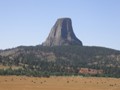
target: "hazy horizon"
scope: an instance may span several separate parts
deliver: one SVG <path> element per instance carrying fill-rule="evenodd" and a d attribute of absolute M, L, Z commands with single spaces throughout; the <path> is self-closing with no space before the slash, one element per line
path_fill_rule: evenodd
<path fill-rule="evenodd" d="M 59 1 L 53 0 L 50 1 L 46 0 L 42 1 L 38 0 L 1 0 L 0 3 L 0 33 L 1 31 L 0 40 L 0 49 L 4 49 L 11 48 L 23 45 L 24 46 L 38 45 L 45 41 L 52 27 L 58 18 L 64 17 L 68 17 L 72 19 L 73 28 L 74 32 L 79 39 L 83 42 L 83 45 L 88 46 L 98 46 L 110 48 L 118 50 L 120 50 L 120 42 L 119 38 L 120 32 L 120 1 L 118 0 L 63 0 Z"/>

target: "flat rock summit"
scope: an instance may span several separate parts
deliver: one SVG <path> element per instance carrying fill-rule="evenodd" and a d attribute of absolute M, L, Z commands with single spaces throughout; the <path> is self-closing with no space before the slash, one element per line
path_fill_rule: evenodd
<path fill-rule="evenodd" d="M 73 31 L 72 24 L 72 22 L 70 18 L 59 18 L 56 22 L 54 26 L 53 26 L 49 35 L 46 40 L 42 45 L 45 46 L 62 46 L 73 45 L 77 45 L 82 46 L 82 42 L 77 38 Z"/>

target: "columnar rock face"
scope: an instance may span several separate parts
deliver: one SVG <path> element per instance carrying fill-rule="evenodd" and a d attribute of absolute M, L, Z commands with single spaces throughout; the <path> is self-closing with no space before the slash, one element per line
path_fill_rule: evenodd
<path fill-rule="evenodd" d="M 55 24 L 51 30 L 51 31 L 48 37 L 44 43 L 41 45 L 46 46 L 58 46 L 73 45 L 77 45 L 82 46 L 82 42 L 76 37 L 73 31 L 72 24 L 72 22 L 70 18 L 61 18 L 57 20 Z"/>

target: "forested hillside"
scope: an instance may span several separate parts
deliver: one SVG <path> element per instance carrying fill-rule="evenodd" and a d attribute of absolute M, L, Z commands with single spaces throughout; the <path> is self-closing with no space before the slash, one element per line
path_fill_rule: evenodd
<path fill-rule="evenodd" d="M 73 74 L 77 75 L 81 74 L 79 72 L 80 68 L 87 68 L 99 70 L 103 70 L 105 75 L 120 77 L 120 51 L 115 50 L 101 47 L 97 47 L 79 46 L 56 46 L 52 47 L 38 46 L 28 46 L 30 47 L 21 46 L 16 48 L 4 50 L 0 52 L 0 61 L 1 65 L 6 66 L 10 66 L 22 67 L 22 70 L 32 71 L 39 72 L 45 72 L 51 74 L 59 73 L 60 75 L 67 74 Z"/>

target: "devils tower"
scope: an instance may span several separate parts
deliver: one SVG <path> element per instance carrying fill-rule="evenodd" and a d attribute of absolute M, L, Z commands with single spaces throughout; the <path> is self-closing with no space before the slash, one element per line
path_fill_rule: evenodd
<path fill-rule="evenodd" d="M 75 45 L 82 46 L 82 42 L 77 38 L 73 31 L 72 24 L 72 22 L 70 18 L 61 18 L 57 20 L 54 26 L 53 26 L 49 35 L 45 42 L 41 45 L 46 46 L 60 46 Z"/>

